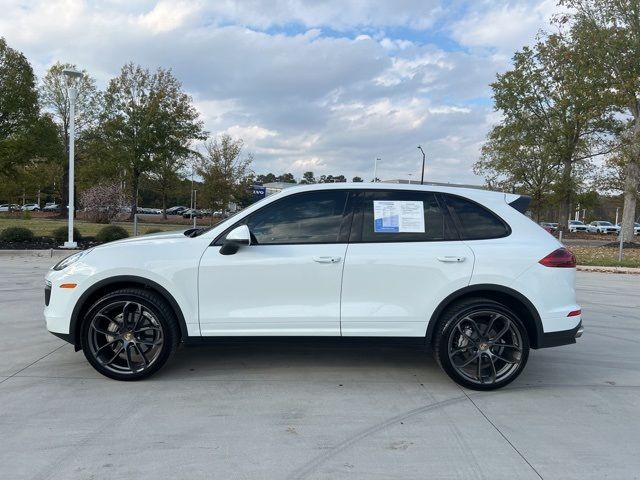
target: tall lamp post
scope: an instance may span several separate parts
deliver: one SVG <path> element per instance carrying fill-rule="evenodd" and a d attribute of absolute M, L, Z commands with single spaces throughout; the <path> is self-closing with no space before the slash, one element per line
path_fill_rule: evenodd
<path fill-rule="evenodd" d="M 422 152 L 423 160 L 422 165 L 421 184 L 422 186 L 424 183 L 424 178 L 425 162 L 426 158 L 425 153 L 420 144 L 417 148 Z"/>
<path fill-rule="evenodd" d="M 380 160 L 381 160 L 380 158 L 376 158 L 374 164 L 374 176 L 373 181 L 374 183 L 377 182 L 377 165 Z"/>
<path fill-rule="evenodd" d="M 68 209 L 68 241 L 64 243 L 63 248 L 76 248 L 77 244 L 74 240 L 73 236 L 74 216 L 75 209 L 74 200 L 74 154 L 75 132 L 75 104 L 77 96 L 77 90 L 76 86 L 77 80 L 83 76 L 83 73 L 75 70 L 66 69 L 62 71 L 64 75 L 69 81 L 68 94 L 70 106 L 69 113 L 70 122 L 69 129 L 69 181 L 68 196 L 69 200 Z"/>

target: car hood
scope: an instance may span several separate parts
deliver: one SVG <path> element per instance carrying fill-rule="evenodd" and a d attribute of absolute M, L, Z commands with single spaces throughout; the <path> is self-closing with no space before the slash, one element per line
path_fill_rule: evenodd
<path fill-rule="evenodd" d="M 172 242 L 178 240 L 189 240 L 184 234 L 186 230 L 181 230 L 157 233 L 137 236 L 106 243 L 98 246 L 95 248 L 99 248 L 127 244 L 152 244 Z"/>

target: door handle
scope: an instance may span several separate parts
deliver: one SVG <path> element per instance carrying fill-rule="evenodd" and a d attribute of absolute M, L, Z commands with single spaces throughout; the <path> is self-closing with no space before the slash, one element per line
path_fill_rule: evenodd
<path fill-rule="evenodd" d="M 457 263 L 463 262 L 464 261 L 466 257 L 462 256 L 440 256 L 436 259 L 442 262 Z"/>
<path fill-rule="evenodd" d="M 339 263 L 341 259 L 341 257 L 323 256 L 315 256 L 317 257 L 313 257 L 313 260 L 318 263 Z"/>

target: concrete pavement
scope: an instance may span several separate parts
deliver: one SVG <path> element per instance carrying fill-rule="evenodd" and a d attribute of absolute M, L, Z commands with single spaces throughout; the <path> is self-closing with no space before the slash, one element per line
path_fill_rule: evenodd
<path fill-rule="evenodd" d="M 46 332 L 42 316 L 44 273 L 53 259 L 38 257 L 0 256 L 0 461 L 0 479 L 81 479 L 180 478 L 263 479 L 516 478 L 535 479 L 640 478 L 640 276 L 578 273 L 579 299 L 583 307 L 586 332 L 577 345 L 533 351 L 524 374 L 509 387 L 493 393 L 479 393 L 459 388 L 420 350 L 389 346 L 237 345 L 182 348 L 164 370 L 147 381 L 132 383 L 115 382 L 99 376 L 73 348 Z"/>

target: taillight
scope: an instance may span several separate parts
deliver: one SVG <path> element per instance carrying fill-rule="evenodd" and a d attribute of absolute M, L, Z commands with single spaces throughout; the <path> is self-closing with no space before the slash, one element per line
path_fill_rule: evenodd
<path fill-rule="evenodd" d="M 540 264 L 547 267 L 574 268 L 576 267 L 576 259 L 572 252 L 567 249 L 563 247 L 554 251 L 539 261 Z"/>

